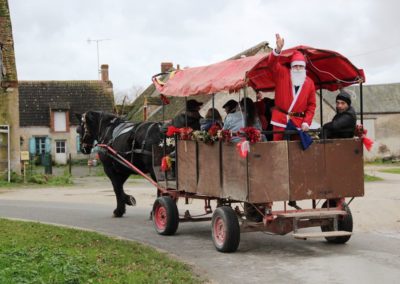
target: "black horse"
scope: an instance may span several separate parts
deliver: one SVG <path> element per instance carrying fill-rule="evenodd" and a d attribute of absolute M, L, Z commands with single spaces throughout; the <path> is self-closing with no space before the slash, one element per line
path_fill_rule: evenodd
<path fill-rule="evenodd" d="M 80 145 L 81 151 L 85 154 L 90 154 L 93 147 L 96 141 L 100 144 L 106 144 L 110 146 L 141 171 L 150 174 L 154 181 L 155 177 L 152 165 L 152 146 L 160 144 L 161 138 L 160 123 L 150 122 L 132 123 L 124 120 L 112 114 L 95 111 L 87 111 L 81 115 L 77 114 L 80 124 L 77 131 L 80 136 Z M 126 209 L 126 205 L 134 206 L 137 203 L 134 197 L 124 192 L 123 185 L 130 175 L 136 173 L 122 164 L 111 155 L 105 149 L 100 149 L 99 156 L 104 168 L 106 175 L 110 178 L 117 200 L 117 207 L 113 212 L 115 217 L 122 217 Z"/>

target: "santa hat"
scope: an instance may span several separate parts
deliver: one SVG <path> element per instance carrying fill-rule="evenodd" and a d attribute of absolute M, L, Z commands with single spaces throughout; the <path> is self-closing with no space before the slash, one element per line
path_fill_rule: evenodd
<path fill-rule="evenodd" d="M 305 58 L 303 54 L 300 52 L 296 50 L 293 54 L 291 60 L 291 67 L 295 66 L 296 65 L 306 66 Z"/>

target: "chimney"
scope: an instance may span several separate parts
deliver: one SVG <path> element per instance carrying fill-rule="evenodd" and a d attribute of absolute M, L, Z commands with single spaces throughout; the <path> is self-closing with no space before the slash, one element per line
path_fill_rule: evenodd
<path fill-rule="evenodd" d="M 168 71 L 173 68 L 173 63 L 171 62 L 162 62 L 161 65 L 161 72 L 164 73 Z"/>
<path fill-rule="evenodd" d="M 108 82 L 109 80 L 109 66 L 107 64 L 103 64 L 102 66 L 101 64 L 101 80 L 104 82 Z"/>

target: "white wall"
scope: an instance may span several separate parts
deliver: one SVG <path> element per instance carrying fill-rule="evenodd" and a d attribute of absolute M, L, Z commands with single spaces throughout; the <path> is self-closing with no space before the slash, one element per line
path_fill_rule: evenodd
<path fill-rule="evenodd" d="M 55 155 L 55 140 L 66 140 L 66 150 L 67 158 L 71 153 L 72 159 L 83 159 L 87 156 L 80 153 L 79 155 L 77 152 L 76 138 L 78 134 L 76 133 L 77 126 L 71 126 L 69 132 L 58 132 L 60 133 L 50 132 L 50 127 L 20 127 L 20 134 L 24 141 L 21 147 L 21 151 L 29 151 L 29 138 L 33 136 L 47 136 L 51 138 L 52 147 L 51 148 L 51 153 L 54 160 Z"/>

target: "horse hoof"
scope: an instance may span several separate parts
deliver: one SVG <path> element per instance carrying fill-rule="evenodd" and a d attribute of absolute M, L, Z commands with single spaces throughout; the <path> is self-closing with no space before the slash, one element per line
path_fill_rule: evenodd
<path fill-rule="evenodd" d="M 125 212 L 121 212 L 116 210 L 114 210 L 113 215 L 113 217 L 118 218 L 124 217 L 123 216 Z"/>
<path fill-rule="evenodd" d="M 135 206 L 136 204 L 136 200 L 133 196 L 129 196 L 128 199 L 128 200 L 127 204 L 131 206 Z"/>

